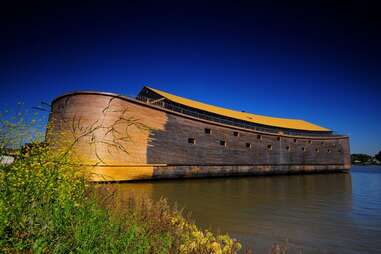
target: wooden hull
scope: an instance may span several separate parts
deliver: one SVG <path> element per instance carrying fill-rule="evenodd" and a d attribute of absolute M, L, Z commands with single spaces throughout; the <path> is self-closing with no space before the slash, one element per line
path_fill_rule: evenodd
<path fill-rule="evenodd" d="M 57 146 L 66 146 L 75 143 L 73 147 L 74 155 L 87 169 L 93 181 L 122 181 L 146 179 L 246 175 L 282 174 L 316 172 L 334 172 L 350 169 L 349 139 L 345 136 L 295 136 L 265 133 L 203 120 L 114 94 L 91 92 L 79 92 L 62 96 L 53 101 L 47 134 L 47 141 Z M 205 133 L 205 128 L 210 129 L 210 134 Z"/>

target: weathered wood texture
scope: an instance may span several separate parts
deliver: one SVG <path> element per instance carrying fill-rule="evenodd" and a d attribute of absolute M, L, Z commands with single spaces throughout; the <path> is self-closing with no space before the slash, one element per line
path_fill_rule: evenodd
<path fill-rule="evenodd" d="M 250 130 L 225 126 L 221 124 L 196 119 L 181 114 L 168 111 L 120 96 L 97 93 L 75 93 L 56 99 L 53 104 L 49 122 L 50 127 L 47 133 L 47 140 L 58 147 L 67 146 L 75 141 L 74 153 L 82 163 L 88 165 L 92 172 L 96 173 L 93 180 L 130 180 L 156 178 L 191 177 L 231 175 L 312 172 L 346 170 L 350 168 L 350 155 L 348 137 L 309 137 L 278 135 L 261 133 Z M 210 129 L 211 133 L 207 135 L 205 128 Z M 194 139 L 194 143 L 189 143 L 190 139 Z"/>

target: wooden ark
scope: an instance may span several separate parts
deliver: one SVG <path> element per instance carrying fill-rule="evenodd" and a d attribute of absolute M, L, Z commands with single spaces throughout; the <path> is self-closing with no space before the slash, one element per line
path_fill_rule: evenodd
<path fill-rule="evenodd" d="M 337 135 L 325 128 L 300 120 L 276 118 L 263 116 L 221 108 L 187 99 L 145 86 L 135 99 L 115 94 L 96 92 L 75 92 L 58 97 L 52 103 L 47 134 L 47 141 L 57 147 L 70 146 L 75 157 L 85 166 L 93 181 L 119 181 L 149 179 L 218 176 L 279 174 L 321 172 L 333 172 L 350 170 L 350 161 L 349 140 L 347 136 Z"/>

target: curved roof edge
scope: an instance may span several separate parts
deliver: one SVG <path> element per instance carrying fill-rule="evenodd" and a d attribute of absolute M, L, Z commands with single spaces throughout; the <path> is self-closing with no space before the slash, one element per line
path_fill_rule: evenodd
<path fill-rule="evenodd" d="M 117 97 L 125 97 L 126 99 L 126 96 L 119 94 L 108 92 L 104 92 L 88 90 L 84 90 L 82 91 L 76 91 L 68 92 L 56 97 L 52 100 L 51 104 L 53 104 L 57 101 L 65 97 L 74 95 L 79 94 L 88 94 L 103 95 Z"/>
<path fill-rule="evenodd" d="M 250 122 L 262 125 L 288 129 L 307 131 L 329 132 L 331 130 L 314 124 L 303 120 L 295 119 L 280 118 L 260 115 L 237 111 L 220 107 L 207 104 L 193 100 L 174 95 L 160 90 L 146 86 L 142 89 L 147 89 L 161 96 L 170 101 L 189 107 L 205 111 L 219 115 L 232 118 L 239 120 Z"/>

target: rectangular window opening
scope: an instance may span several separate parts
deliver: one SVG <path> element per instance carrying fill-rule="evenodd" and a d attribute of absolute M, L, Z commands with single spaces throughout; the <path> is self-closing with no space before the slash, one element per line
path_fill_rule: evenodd
<path fill-rule="evenodd" d="M 195 138 L 188 138 L 188 143 L 193 144 L 197 143 L 196 142 Z"/>
<path fill-rule="evenodd" d="M 205 130 L 205 134 L 211 134 L 211 129 L 209 128 L 205 128 L 204 132 Z"/>
<path fill-rule="evenodd" d="M 251 148 L 251 143 L 246 143 L 246 147 L 249 148 Z"/>
<path fill-rule="evenodd" d="M 239 132 L 235 131 L 233 133 L 234 136 L 238 137 L 239 136 Z"/>
<path fill-rule="evenodd" d="M 270 150 L 272 150 L 272 145 L 268 145 L 267 148 Z"/>
<path fill-rule="evenodd" d="M 220 145 L 225 146 L 226 146 L 226 141 L 222 140 L 220 140 Z"/>

